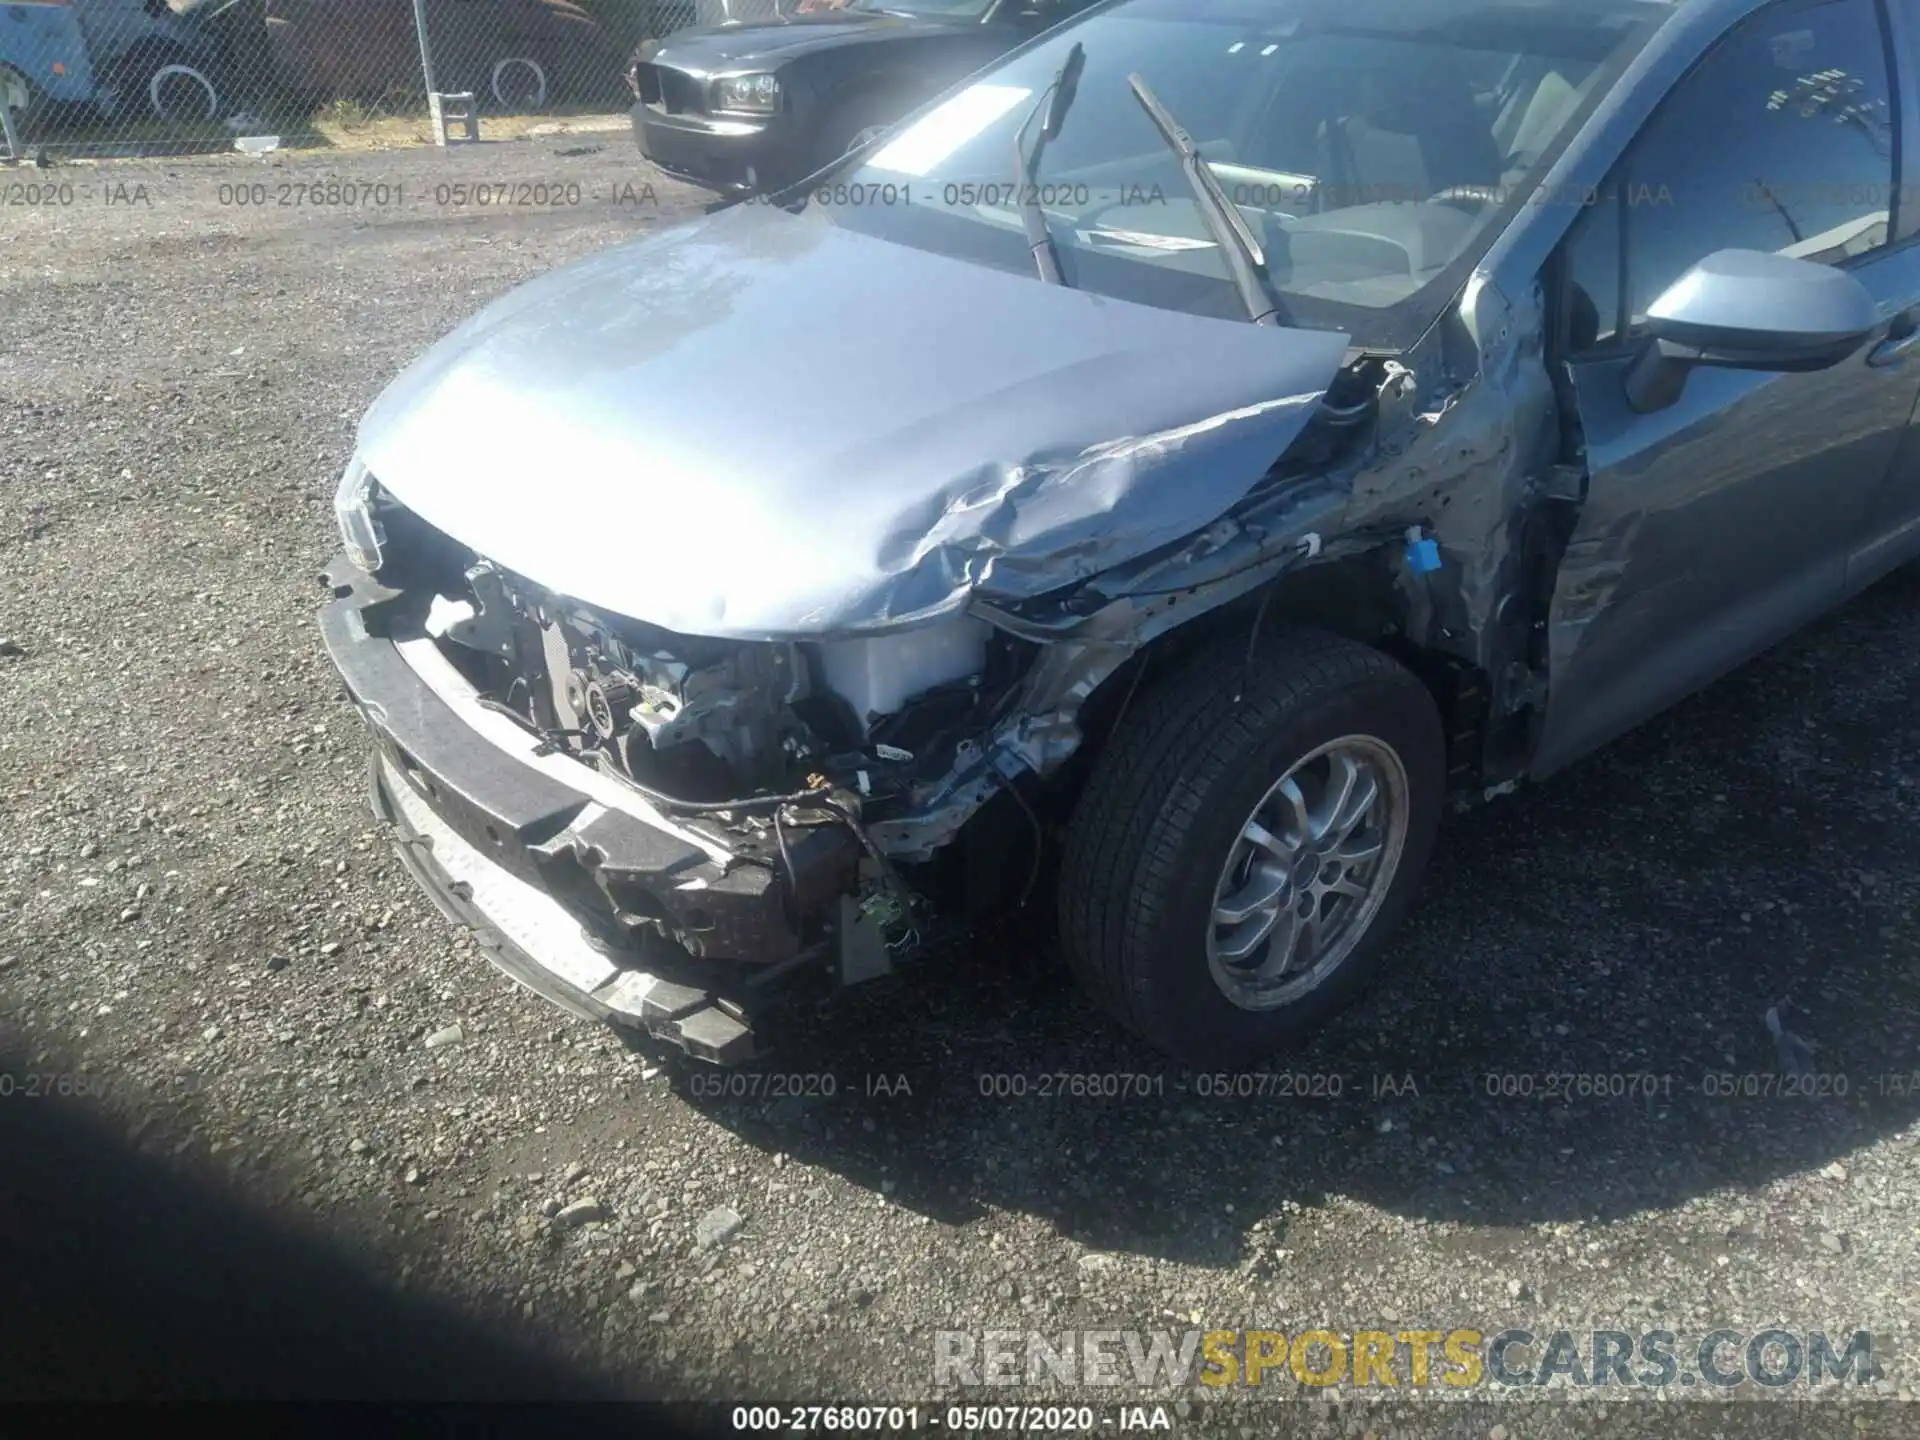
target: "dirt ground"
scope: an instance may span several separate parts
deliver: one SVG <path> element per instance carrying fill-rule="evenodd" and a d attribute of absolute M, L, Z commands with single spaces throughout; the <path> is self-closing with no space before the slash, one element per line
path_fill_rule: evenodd
<path fill-rule="evenodd" d="M 318 569 L 336 545 L 329 501 L 360 413 L 404 362 L 486 300 L 545 269 L 693 216 L 702 198 L 647 171 L 624 135 L 603 132 L 456 149 L 0 169 L 0 1072 L 0 1104 L 96 1118 L 104 1144 L 247 1215 L 286 1223 L 352 1273 L 439 1305 L 623 1393 L 819 1401 L 1115 1396 L 935 1388 L 936 1331 L 1232 1328 L 1628 1330 L 1870 1330 L 1881 1374 L 1864 1407 L 1755 1405 L 1781 1433 L 1914 1434 L 1912 1347 L 1920 1298 L 1920 645 L 1920 576 L 1909 572 L 1551 784 L 1448 822 L 1436 871 L 1381 991 L 1254 1085 L 1174 1072 L 1091 1013 L 1045 953 L 988 942 L 798 1015 L 758 1094 L 699 1094 L 689 1076 L 513 988 L 413 890 L 365 807 L 363 734 L 317 644 Z M 1417 1434 L 1446 1422 L 1467 1435 L 1735 1433 L 1703 1389 L 1586 1400 L 1495 1385 L 1483 1404 L 1376 1410 L 1350 1389 L 1331 1400 L 1288 1386 L 1157 1392 L 1184 1428 Z M 1775 1004 L 1836 1084 L 1812 1098 L 1718 1093 L 1778 1069 L 1763 1013 Z M 11 1159 L 11 1181 L 78 1225 L 98 1224 L 68 1171 Z M 1129 1076 L 1128 1093 L 1086 1097 L 1059 1076 Z M 593 510 L 591 481 L 555 475 L 555 500 Z"/>

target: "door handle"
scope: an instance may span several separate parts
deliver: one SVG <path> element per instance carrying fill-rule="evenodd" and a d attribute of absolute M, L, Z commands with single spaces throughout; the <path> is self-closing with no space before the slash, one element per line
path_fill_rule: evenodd
<path fill-rule="evenodd" d="M 1874 347 L 1866 356 L 1868 365 L 1879 368 L 1891 368 L 1903 363 L 1920 348 L 1920 326 L 1910 312 L 1895 319 L 1887 338 Z"/>

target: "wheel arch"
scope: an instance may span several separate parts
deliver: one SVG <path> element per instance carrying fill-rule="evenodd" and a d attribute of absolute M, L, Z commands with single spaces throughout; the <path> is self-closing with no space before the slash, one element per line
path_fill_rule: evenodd
<path fill-rule="evenodd" d="M 1210 643 L 1178 673 L 1194 683 L 1150 684 L 1120 723 L 1092 770 L 1068 824 L 1057 892 L 1062 949 L 1086 993 L 1107 1013 L 1185 1064 L 1251 1064 L 1302 1038 L 1364 992 L 1385 961 L 1386 939 L 1413 903 L 1433 845 L 1447 787 L 1444 735 L 1421 679 L 1382 650 L 1313 625 L 1287 622 L 1260 630 L 1254 646 L 1230 629 L 1210 628 Z M 1284 862 L 1255 886 L 1240 865 L 1253 822 L 1280 779 L 1316 757 L 1361 741 L 1386 757 L 1399 777 L 1392 841 L 1383 833 L 1355 851 L 1350 864 L 1364 867 L 1369 856 L 1388 856 L 1377 878 L 1361 870 L 1361 890 L 1352 890 L 1344 851 L 1323 883 L 1321 845 L 1276 841 L 1286 827 L 1259 827 L 1252 844 Z M 1212 946 L 1222 922 L 1232 927 L 1262 911 L 1309 916 L 1310 941 L 1321 921 L 1323 895 L 1344 885 L 1365 904 L 1321 965 L 1310 947 L 1305 988 L 1251 1004 L 1223 982 Z M 1292 811 L 1301 825 L 1344 846 L 1347 830 L 1333 831 L 1333 807 L 1315 824 L 1298 789 Z M 1270 931 L 1271 917 L 1250 936 L 1235 933 L 1230 960 L 1268 961 L 1253 949 Z M 1197 973 L 1193 958 L 1204 932 L 1209 970 Z M 1235 885 L 1233 914 L 1219 908 L 1228 883 Z M 1283 977 L 1294 951 L 1291 939 L 1278 954 Z M 1269 664 L 1242 672 L 1248 649 Z"/>
<path fill-rule="evenodd" d="M 877 70 L 853 70 L 825 78 L 816 92 L 816 117 L 821 130 L 855 106 L 874 106 L 898 102 L 902 114 L 913 105 L 916 93 L 915 82 L 910 72 L 891 67 Z"/>
<path fill-rule="evenodd" d="M 1447 741 L 1449 790 L 1475 792 L 1489 782 L 1486 748 L 1491 679 L 1483 669 L 1463 657 L 1417 638 L 1410 631 L 1407 597 L 1398 582 L 1399 569 L 1380 550 L 1295 570 L 1262 588 L 1199 615 L 1155 638 L 1099 685 L 1080 708 L 1079 722 L 1085 739 L 1058 781 L 1076 790 L 1140 687 L 1219 641 L 1235 635 L 1252 644 L 1257 623 L 1261 635 L 1292 627 L 1320 630 L 1380 651 L 1415 675 L 1432 699 Z"/>
<path fill-rule="evenodd" d="M 144 76 L 167 64 L 187 65 L 212 79 L 211 70 L 212 58 L 205 48 L 186 43 L 176 36 L 151 34 L 133 41 L 118 53 L 110 63 L 109 73 L 116 77 L 135 75 Z"/>

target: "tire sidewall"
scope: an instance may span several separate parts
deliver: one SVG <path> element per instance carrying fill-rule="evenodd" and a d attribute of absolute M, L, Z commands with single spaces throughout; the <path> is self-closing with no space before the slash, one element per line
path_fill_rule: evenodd
<path fill-rule="evenodd" d="M 489 99 L 508 113 L 544 113 L 554 102 L 553 85 L 546 65 L 532 54 L 516 53 L 498 58 L 489 69 L 486 92 Z M 517 81 L 531 79 L 537 84 L 537 94 L 526 105 L 517 105 L 502 93 L 503 81 Z"/>
<path fill-rule="evenodd" d="M 1353 686 L 1318 697 L 1235 753 L 1215 751 L 1206 772 L 1186 777 L 1202 786 L 1200 812 L 1164 892 L 1164 919 L 1128 976 L 1132 1010 L 1151 1031 L 1148 1038 L 1195 1063 L 1250 1064 L 1303 1037 L 1360 996 L 1377 973 L 1386 942 L 1412 905 L 1434 844 L 1445 793 L 1444 743 L 1430 702 L 1413 676 L 1397 670 L 1378 673 Z M 1264 1012 L 1242 1009 L 1227 998 L 1212 977 L 1206 950 L 1216 887 L 1227 856 L 1255 806 L 1290 767 L 1324 743 L 1353 734 L 1370 735 L 1391 747 L 1407 772 L 1409 813 L 1405 845 L 1391 885 L 1364 935 L 1332 974 L 1298 999 Z"/>
<path fill-rule="evenodd" d="M 217 84 L 203 67 L 186 58 L 172 57 L 163 59 L 148 72 L 136 101 L 150 116 L 166 124 L 185 124 L 208 123 L 218 119 L 223 106 Z M 195 99 L 195 114 L 173 114 L 162 108 L 163 83 L 176 77 L 189 87 Z"/>

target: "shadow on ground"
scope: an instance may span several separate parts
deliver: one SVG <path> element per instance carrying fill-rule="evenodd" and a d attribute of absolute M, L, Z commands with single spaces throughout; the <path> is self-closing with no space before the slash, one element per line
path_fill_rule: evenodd
<path fill-rule="evenodd" d="M 0 1402 L 64 1400 L 607 1400 L 619 1394 L 602 1376 L 576 1371 L 436 1300 L 398 1290 L 358 1258 L 133 1148 L 98 1116 L 68 1101 L 24 1098 L 17 1084 L 0 1106 L 0 1235 L 6 1236 L 0 1293 Z M 567 1427 L 612 1434 L 664 1434 L 661 1418 L 610 1407 L 570 1414 Z M 0 1075 L 18 1078 L 28 1070 L 0 1055 Z"/>
<path fill-rule="evenodd" d="M 1820 1167 L 1912 1122 L 1920 1111 L 1920 985 L 1911 963 L 1920 935 L 1920 737 L 1912 617 L 1920 607 L 1920 570 L 1888 580 L 1833 618 L 1546 785 L 1449 822 L 1424 902 L 1398 943 L 1388 982 L 1311 1046 L 1253 1078 L 1217 1080 L 1174 1070 L 1085 1007 L 1044 949 L 977 942 L 964 965 L 933 964 L 798 1020 L 759 1082 L 810 1093 L 707 1099 L 676 1081 L 693 1104 L 755 1143 L 831 1169 L 940 1220 L 963 1222 L 989 1205 L 1042 1216 L 1083 1244 L 1223 1267 L 1243 1258 L 1242 1222 L 1338 1193 L 1408 1216 L 1497 1226 L 1626 1216 Z M 1818 1094 L 1717 1093 L 1778 1086 L 1778 1057 L 1762 1016 L 1780 1002 L 1790 1029 L 1817 1044 Z M 1073 1075 L 1131 1093 L 1088 1098 Z"/>

